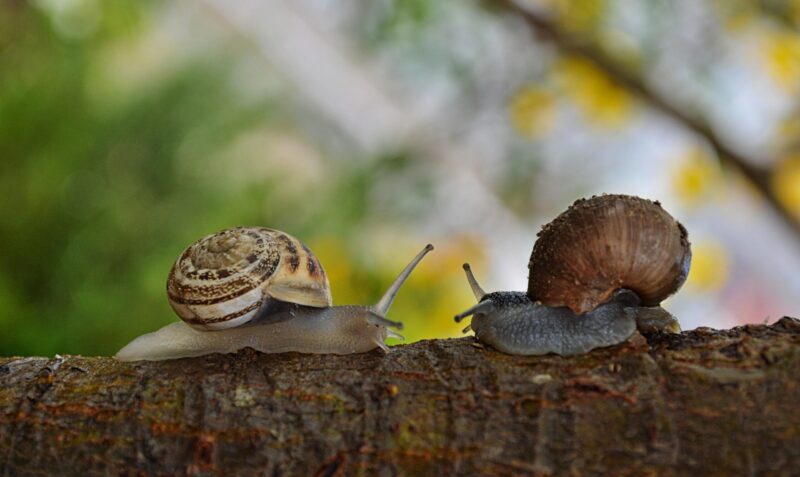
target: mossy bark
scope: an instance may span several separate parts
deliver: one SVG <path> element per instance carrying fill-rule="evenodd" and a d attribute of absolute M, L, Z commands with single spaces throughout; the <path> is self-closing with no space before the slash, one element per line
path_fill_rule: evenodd
<path fill-rule="evenodd" d="M 796 408 L 800 394 L 800 320 L 785 318 L 770 326 L 747 326 L 724 331 L 702 329 L 677 335 L 635 336 L 628 343 L 569 358 L 508 356 L 479 345 L 472 338 L 426 341 L 394 348 L 388 356 L 378 352 L 346 356 L 285 354 L 267 355 L 247 350 L 234 354 L 161 362 L 120 363 L 109 357 L 0 358 L 0 475 L 427 475 L 796 475 L 800 470 L 800 413 Z"/>

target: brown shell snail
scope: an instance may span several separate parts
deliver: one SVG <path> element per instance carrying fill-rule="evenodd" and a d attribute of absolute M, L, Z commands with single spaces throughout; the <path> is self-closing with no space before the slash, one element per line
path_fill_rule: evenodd
<path fill-rule="evenodd" d="M 477 283 L 467 263 L 464 267 L 472 290 L 479 303 L 455 317 L 457 322 L 471 315 L 473 319 L 465 331 L 472 329 L 478 339 L 506 353 L 524 355 L 539 355 L 549 353 L 572 355 L 624 342 L 638 329 L 644 332 L 659 331 L 680 332 L 678 321 L 660 306 L 660 302 L 678 290 L 687 277 L 691 260 L 691 252 L 686 229 L 661 207 L 659 203 L 633 196 L 619 195 L 603 195 L 579 200 L 540 231 L 529 262 L 529 282 L 527 292 L 503 292 L 485 293 Z"/>
<path fill-rule="evenodd" d="M 324 269 L 312 252 L 299 240 L 281 231 L 259 227 L 239 227 L 221 231 L 203 238 L 188 247 L 175 262 L 166 282 L 169 303 L 182 320 L 137 338 L 120 350 L 115 357 L 124 361 L 169 359 L 232 352 L 248 346 L 266 353 L 289 352 L 345 354 L 366 352 L 378 348 L 388 351 L 385 341 L 387 337 L 403 338 L 389 328 L 403 329 L 401 323 L 388 320 L 386 315 L 399 289 L 426 253 L 434 248 L 428 244 L 400 274 L 377 304 L 369 306 L 332 306 L 330 287 Z"/>

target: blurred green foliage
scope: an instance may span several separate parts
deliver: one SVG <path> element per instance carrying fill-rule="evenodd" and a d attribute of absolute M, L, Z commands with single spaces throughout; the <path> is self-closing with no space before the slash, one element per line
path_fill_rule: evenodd
<path fill-rule="evenodd" d="M 176 320 L 165 300 L 165 277 L 172 263 L 186 245 L 208 233 L 234 225 L 268 225 L 299 236 L 313 248 L 330 274 L 335 302 L 375 300 L 422 244 L 391 232 L 382 236 L 408 245 L 396 253 L 388 243 L 371 249 L 359 231 L 381 229 L 382 211 L 375 208 L 374 188 L 408 164 L 403 154 L 367 161 L 341 161 L 314 172 L 315 161 L 293 163 L 292 148 L 305 151 L 292 126 L 292 119 L 274 93 L 239 94 L 228 72 L 235 55 L 221 48 L 167 63 L 152 74 L 126 62 L 144 49 L 157 57 L 164 44 L 147 45 L 153 2 L 99 2 L 93 12 L 55 12 L 30 3 L 7 3 L 0 18 L 0 182 L 3 192 L 0 201 L 0 355 L 111 354 L 135 336 Z M 415 285 L 411 279 L 391 315 L 420 317 L 440 306 L 441 293 Z M 424 180 L 418 184 L 419 199 L 426 195 Z M 280 148 L 289 148 L 288 159 L 280 157 Z M 401 300 L 416 293 L 420 299 Z"/>
<path fill-rule="evenodd" d="M 122 104 L 109 104 L 92 89 L 98 86 L 92 75 L 104 49 L 114 42 L 132 41 L 141 30 L 143 8 L 136 2 L 113 2 L 103 5 L 100 27 L 90 36 L 70 39 L 56 33 L 50 19 L 40 10 L 21 3 L 3 14 L 0 97 L 0 144 L 3 196 L 0 201 L 2 253 L 0 261 L 0 350 L 3 354 L 110 353 L 144 321 L 154 326 L 163 308 L 161 271 L 187 240 L 206 228 L 208 223 L 227 213 L 230 221 L 260 219 L 241 207 L 253 192 L 244 190 L 226 199 L 199 188 L 179 172 L 175 159 L 184 136 L 201 127 L 215 132 L 205 137 L 207 152 L 213 151 L 241 126 L 256 120 L 266 108 L 264 104 L 232 105 L 223 80 L 224 62 L 220 57 L 188 64 L 141 92 L 137 98 Z M 223 94 L 208 94 L 219 89 Z"/>

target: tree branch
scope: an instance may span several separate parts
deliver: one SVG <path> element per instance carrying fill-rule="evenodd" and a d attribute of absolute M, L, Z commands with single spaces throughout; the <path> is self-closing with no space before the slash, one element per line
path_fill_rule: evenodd
<path fill-rule="evenodd" d="M 286 354 L 268 355 L 247 350 L 234 354 L 161 362 L 123 363 L 104 357 L 0 358 L 0 475 L 344 475 L 790 475 L 800 460 L 800 414 L 795 410 L 800 376 L 800 320 L 785 318 L 771 326 L 747 326 L 725 331 L 702 329 L 677 335 L 650 336 L 648 342 L 638 334 L 625 344 L 569 358 L 508 356 L 478 345 L 472 338 L 426 341 L 394 348 L 392 352 L 342 356 Z"/>
<path fill-rule="evenodd" d="M 706 140 L 723 163 L 736 169 L 752 183 L 779 217 L 786 223 L 798 239 L 800 239 L 800 224 L 789 210 L 779 200 L 772 189 L 770 172 L 756 166 L 756 161 L 746 157 L 724 143 L 715 133 L 701 115 L 682 110 L 659 93 L 648 86 L 645 80 L 635 73 L 625 68 L 616 60 L 605 52 L 560 29 L 557 25 L 537 14 L 520 6 L 513 0 L 495 0 L 507 10 L 521 17 L 532 30 L 541 38 L 548 40 L 563 52 L 586 59 L 639 99 L 677 122 Z"/>

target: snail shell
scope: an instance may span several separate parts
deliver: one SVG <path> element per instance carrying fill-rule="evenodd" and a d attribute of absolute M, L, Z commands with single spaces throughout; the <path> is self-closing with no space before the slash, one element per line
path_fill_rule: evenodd
<path fill-rule="evenodd" d="M 626 195 L 603 195 L 579 200 L 540 231 L 530 259 L 528 294 L 531 299 L 553 307 L 566 306 L 577 314 L 585 313 L 608 301 L 616 290 L 623 288 L 633 290 L 640 298 L 644 307 L 658 305 L 663 299 L 677 291 L 687 277 L 691 260 L 691 252 L 686 229 L 661 207 L 659 202 Z"/>
<path fill-rule="evenodd" d="M 326 307 L 332 304 L 330 288 L 326 275 L 320 263 L 309 249 L 295 237 L 280 231 L 259 227 L 237 227 L 211 234 L 192 244 L 182 253 L 171 269 L 167 283 L 167 292 L 170 305 L 183 321 L 197 329 L 216 330 L 238 326 L 252 320 L 262 306 L 271 298 L 286 302 L 315 307 Z"/>

